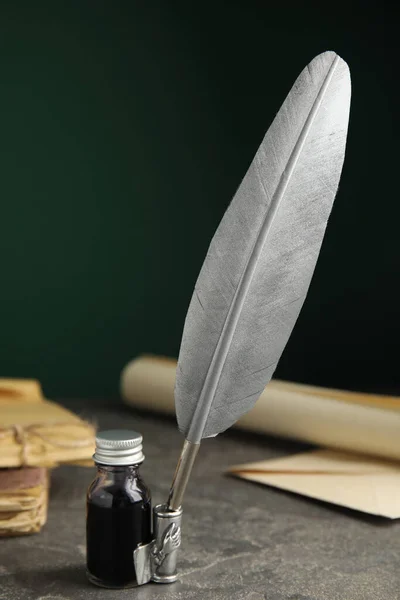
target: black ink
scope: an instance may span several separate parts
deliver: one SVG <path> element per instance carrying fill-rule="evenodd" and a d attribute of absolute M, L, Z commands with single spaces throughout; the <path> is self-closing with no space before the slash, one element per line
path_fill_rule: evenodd
<path fill-rule="evenodd" d="M 97 477 L 89 488 L 87 500 L 87 571 L 89 580 L 98 585 L 111 588 L 120 588 L 133 586 L 137 584 L 133 558 L 133 552 L 139 543 L 147 543 L 151 541 L 151 506 L 150 493 L 138 474 L 137 467 L 104 467 L 99 465 Z"/>

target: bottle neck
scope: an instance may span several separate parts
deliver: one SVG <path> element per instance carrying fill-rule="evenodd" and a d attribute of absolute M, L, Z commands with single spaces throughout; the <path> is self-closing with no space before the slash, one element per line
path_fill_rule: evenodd
<path fill-rule="evenodd" d="M 119 478 L 124 478 L 128 476 L 138 476 L 141 464 L 129 465 L 123 465 L 125 466 L 117 465 L 106 465 L 98 463 L 95 463 L 99 474 L 101 474 L 110 477 Z"/>

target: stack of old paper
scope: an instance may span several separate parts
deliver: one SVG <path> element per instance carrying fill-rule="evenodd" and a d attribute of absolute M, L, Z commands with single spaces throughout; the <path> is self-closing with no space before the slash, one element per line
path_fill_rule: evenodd
<path fill-rule="evenodd" d="M 230 473 L 239 477 L 369 513 L 391 518 L 400 518 L 400 398 L 337 390 L 272 380 L 261 395 L 253 409 L 239 420 L 236 426 L 245 430 L 293 439 L 329 448 L 329 450 L 316 450 L 278 459 L 240 465 L 231 468 Z M 125 402 L 130 406 L 174 414 L 174 388 L 176 361 L 166 358 L 151 356 L 141 356 L 128 364 L 123 371 L 121 378 L 121 392 Z"/>
<path fill-rule="evenodd" d="M 87 459 L 93 455 L 94 449 L 94 430 L 93 426 L 59 405 L 53 402 L 42 400 L 43 401 L 26 403 L 13 401 L 0 403 L 0 467 L 31 466 L 55 466 L 59 464 Z"/>
<path fill-rule="evenodd" d="M 85 464 L 93 464 L 91 458 L 93 454 L 95 430 L 93 426 L 68 410 L 53 402 L 46 400 L 43 396 L 40 385 L 36 380 L 0 379 L 0 536 L 25 534 L 38 531 L 46 521 L 49 480 L 49 469 L 62 463 Z"/>
<path fill-rule="evenodd" d="M 18 535 L 32 533 L 39 531 L 46 521 L 47 517 L 48 493 L 48 483 L 49 479 L 47 469 L 40 467 L 35 468 L 0 469 L 0 536 Z"/>
<path fill-rule="evenodd" d="M 53 467 L 61 463 L 77 462 L 90 459 L 94 451 L 94 427 L 68 410 L 53 402 L 44 399 L 40 392 L 40 387 L 37 382 L 20 380 L 0 380 L 0 467 L 37 466 Z"/>

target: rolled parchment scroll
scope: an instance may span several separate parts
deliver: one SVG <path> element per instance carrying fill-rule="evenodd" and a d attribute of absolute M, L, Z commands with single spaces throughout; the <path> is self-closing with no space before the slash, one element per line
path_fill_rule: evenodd
<path fill-rule="evenodd" d="M 294 439 L 318 445 L 400 460 L 400 398 L 350 392 L 272 380 L 261 395 L 254 408 L 237 422 L 236 427 L 246 430 Z M 174 389 L 176 361 L 167 358 L 144 355 L 132 361 L 124 368 L 121 377 L 121 393 L 126 404 L 142 409 L 168 414 L 175 414 L 174 403 Z"/>

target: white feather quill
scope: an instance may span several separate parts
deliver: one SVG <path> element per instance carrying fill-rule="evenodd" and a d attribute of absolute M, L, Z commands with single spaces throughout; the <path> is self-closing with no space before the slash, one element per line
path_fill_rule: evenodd
<path fill-rule="evenodd" d="M 180 504 L 197 449 L 202 438 L 213 436 L 225 430 L 252 407 L 271 378 L 301 309 L 311 280 L 338 185 L 345 153 L 351 91 L 349 70 L 345 62 L 333 52 L 325 52 L 317 57 L 302 71 L 270 127 L 213 238 L 196 284 L 186 319 L 178 363 L 175 391 L 178 425 L 186 440 L 171 491 L 169 506 L 174 509 Z"/>
<path fill-rule="evenodd" d="M 344 158 L 350 100 L 350 79 L 347 64 L 332 51 L 316 57 L 301 73 L 264 138 L 249 169 L 215 233 L 195 287 L 185 324 L 178 364 L 175 392 L 178 423 L 188 442 L 197 443 L 204 437 L 214 436 L 229 427 L 253 406 L 270 379 L 293 328 L 308 290 L 337 188 Z"/>

